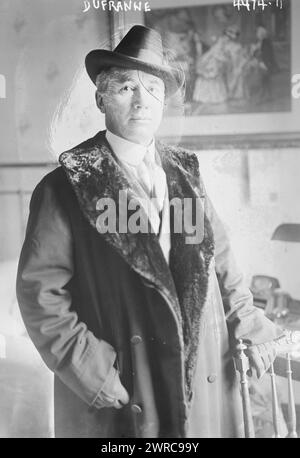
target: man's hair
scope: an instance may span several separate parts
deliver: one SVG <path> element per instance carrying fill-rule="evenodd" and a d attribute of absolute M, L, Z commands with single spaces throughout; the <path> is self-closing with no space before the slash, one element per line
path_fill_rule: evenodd
<path fill-rule="evenodd" d="M 109 87 L 109 83 L 113 80 L 119 80 L 123 78 L 127 75 L 127 70 L 122 68 L 116 67 L 111 67 L 103 70 L 97 75 L 95 84 L 97 88 L 97 92 L 102 93 L 104 93 L 108 91 Z"/>

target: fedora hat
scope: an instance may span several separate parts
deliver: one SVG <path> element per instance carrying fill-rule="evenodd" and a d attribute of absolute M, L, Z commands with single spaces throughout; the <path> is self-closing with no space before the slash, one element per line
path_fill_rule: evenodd
<path fill-rule="evenodd" d="M 143 71 L 159 77 L 164 81 L 168 95 L 173 94 L 176 90 L 182 86 L 184 80 L 183 73 L 177 68 L 172 67 L 169 63 L 166 63 L 164 58 L 162 40 L 160 34 L 156 31 L 141 25 L 134 25 L 128 32 L 113 51 L 101 49 L 96 49 L 89 52 L 85 59 L 85 64 L 87 72 L 94 84 L 96 84 L 96 76 L 103 70 L 112 67 L 118 67 Z"/>

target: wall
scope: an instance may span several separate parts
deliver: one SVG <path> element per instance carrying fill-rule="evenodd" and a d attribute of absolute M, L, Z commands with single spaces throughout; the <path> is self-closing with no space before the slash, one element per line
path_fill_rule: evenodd
<path fill-rule="evenodd" d="M 270 240 L 276 227 L 282 223 L 300 223 L 300 207 L 299 203 L 300 191 L 300 155 L 298 149 L 280 150 L 259 150 L 203 151 L 199 152 L 202 171 L 207 190 L 220 216 L 226 224 L 238 262 L 244 272 L 249 284 L 253 274 L 263 274 L 277 277 L 283 289 L 287 290 L 294 298 L 300 298 L 300 244 Z"/>
<path fill-rule="evenodd" d="M 0 162 L 36 162 L 53 161 L 53 157 L 70 144 L 74 145 L 95 131 L 95 125 L 100 124 L 94 102 L 94 87 L 84 71 L 84 59 L 87 52 L 103 43 L 107 44 L 109 35 L 108 15 L 102 11 L 92 9 L 87 13 L 83 13 L 83 2 L 79 0 L 13 0 L 2 0 L 0 7 L 0 74 L 4 75 L 6 83 L 6 98 L 0 98 L 0 127 L 1 131 Z M 48 170 L 44 168 L 26 169 L 6 169 L 0 169 L 0 203 L 2 214 L 0 229 L 0 260 L 11 259 L 18 255 L 24 234 L 24 224 L 21 209 L 27 214 L 29 194 L 35 185 Z M 70 90 L 79 79 L 86 92 L 82 91 L 80 96 L 84 101 L 86 107 L 93 107 L 88 111 L 89 117 L 83 120 L 82 113 L 74 112 L 72 119 L 74 121 L 72 130 L 63 132 L 57 127 L 62 107 L 67 103 Z M 16 189 L 28 191 L 25 196 L 13 193 Z M 51 134 L 51 125 L 56 139 L 54 143 Z M 90 122 L 90 115 L 94 120 L 94 125 Z M 80 125 L 75 123 L 80 118 Z"/>

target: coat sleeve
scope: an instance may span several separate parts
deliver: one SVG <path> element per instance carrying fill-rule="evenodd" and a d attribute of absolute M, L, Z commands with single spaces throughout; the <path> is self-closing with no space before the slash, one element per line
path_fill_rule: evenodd
<path fill-rule="evenodd" d="M 72 298 L 68 289 L 68 283 L 72 278 L 74 270 L 72 257 L 73 251 L 73 244 L 72 235 L 68 218 L 60 204 L 57 195 L 58 191 L 44 179 L 39 184 L 34 190 L 30 204 L 30 210 L 25 239 L 20 257 L 17 278 L 17 296 L 21 313 L 29 335 L 47 366 L 72 390 L 81 398 L 89 404 L 98 407 L 107 406 L 114 402 L 115 389 L 118 385 L 114 365 L 116 354 L 114 348 L 106 341 L 97 339 L 78 318 L 77 314 L 72 308 Z"/>
<path fill-rule="evenodd" d="M 215 245 L 215 266 L 220 288 L 230 336 L 231 344 L 234 346 L 238 339 L 243 339 L 248 345 L 254 345 L 269 342 L 283 335 L 283 331 L 264 315 L 262 311 L 253 305 L 253 298 L 251 293 L 244 280 L 243 276 L 236 263 L 235 258 L 230 245 L 229 239 L 223 224 L 217 214 L 208 196 L 206 194 L 206 211 L 213 230 Z"/>

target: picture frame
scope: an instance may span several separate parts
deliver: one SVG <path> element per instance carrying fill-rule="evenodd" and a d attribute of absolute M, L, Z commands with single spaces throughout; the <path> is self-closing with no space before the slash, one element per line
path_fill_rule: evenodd
<path fill-rule="evenodd" d="M 282 0 L 289 3 L 290 12 L 289 25 L 290 52 L 289 73 L 286 72 L 284 82 L 278 90 L 285 91 L 286 105 L 278 107 L 274 105 L 271 110 L 265 109 L 250 112 L 242 109 L 238 112 L 232 110 L 228 112 L 195 114 L 187 113 L 183 116 L 165 116 L 160 134 L 163 138 L 169 141 L 174 141 L 174 126 L 176 126 L 176 143 L 180 138 L 180 143 L 187 147 L 212 148 L 240 148 L 244 149 L 259 148 L 298 147 L 300 143 L 300 99 L 292 98 L 292 79 L 293 75 L 300 73 L 300 55 L 297 51 L 297 43 L 299 42 L 300 34 L 296 19 L 300 11 L 300 3 L 293 0 Z M 124 30 L 128 30 L 132 25 L 138 23 L 157 28 L 151 19 L 151 15 L 161 17 L 163 10 L 170 10 L 170 14 L 165 15 L 169 18 L 164 24 L 165 28 L 175 10 L 180 11 L 197 8 L 200 12 L 202 7 L 211 8 L 216 8 L 224 6 L 237 10 L 233 5 L 233 0 L 173 0 L 152 0 L 150 3 L 151 11 L 146 13 L 134 12 L 124 13 L 122 18 Z M 235 10 L 235 15 L 242 13 Z"/>

